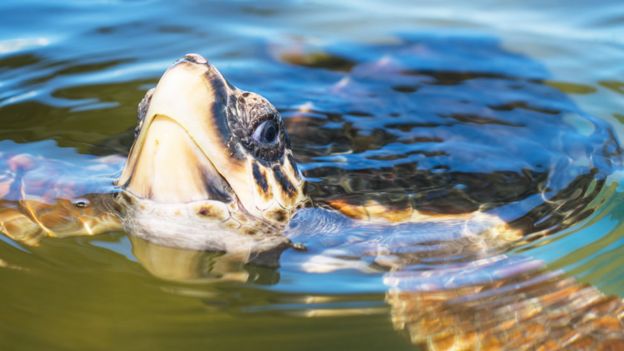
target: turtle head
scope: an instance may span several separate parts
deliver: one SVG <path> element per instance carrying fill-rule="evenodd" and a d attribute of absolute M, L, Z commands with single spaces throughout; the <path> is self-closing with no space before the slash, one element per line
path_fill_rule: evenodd
<path fill-rule="evenodd" d="M 139 106 L 139 120 L 133 145 L 118 184 L 129 195 L 140 200 L 173 208 L 196 204 L 197 211 L 185 212 L 187 216 L 205 217 L 214 211 L 206 206 L 217 206 L 239 216 L 272 224 L 286 223 L 296 208 L 304 202 L 303 181 L 293 157 L 283 120 L 274 106 L 260 95 L 240 90 L 229 83 L 218 70 L 199 54 L 188 54 L 169 67 L 153 90 L 149 91 Z"/>

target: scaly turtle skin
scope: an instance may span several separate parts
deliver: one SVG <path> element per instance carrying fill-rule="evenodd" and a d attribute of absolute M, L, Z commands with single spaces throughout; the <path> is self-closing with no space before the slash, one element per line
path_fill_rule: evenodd
<path fill-rule="evenodd" d="M 275 108 L 262 96 L 237 89 L 224 79 L 220 72 L 199 55 L 189 54 L 168 69 L 154 89 L 149 91 L 139 106 L 139 121 L 135 140 L 116 187 L 107 192 L 82 190 L 78 184 L 59 185 L 49 180 L 53 170 L 62 172 L 63 165 L 47 165 L 47 177 L 28 177 L 37 167 L 37 160 L 25 155 L 0 155 L 8 170 L 0 180 L 0 230 L 14 239 L 34 246 L 45 236 L 91 235 L 123 228 L 137 239 L 192 251 L 139 249 L 135 252 L 149 270 L 157 274 L 163 270 L 153 262 L 166 261 L 167 255 L 189 256 L 189 260 L 176 260 L 193 266 L 195 250 L 213 250 L 237 254 L 246 260 L 259 253 L 290 246 L 290 242 L 282 233 L 297 212 L 312 205 L 339 212 L 364 226 L 398 228 L 407 223 L 414 223 L 434 236 L 450 233 L 453 239 L 441 243 L 434 254 L 443 257 L 459 250 L 474 260 L 457 263 L 449 274 L 458 276 L 478 267 L 478 272 L 492 272 L 488 279 L 476 278 L 469 284 L 454 286 L 448 282 L 422 287 L 419 273 L 404 269 L 409 261 L 419 259 L 418 252 L 402 253 L 405 247 L 379 244 L 358 246 L 361 256 L 376 256 L 376 263 L 389 268 L 387 301 L 391 304 L 394 326 L 408 331 L 413 341 L 434 350 L 455 349 L 557 349 L 562 348 L 613 349 L 624 346 L 624 308 L 620 299 L 605 296 L 596 289 L 557 275 L 544 276 L 539 261 L 517 262 L 502 255 L 488 256 L 491 252 L 522 239 L 522 233 L 495 216 L 481 212 L 446 215 L 428 215 L 409 205 L 388 207 L 374 201 L 355 204 L 339 199 L 314 204 L 306 195 L 304 181 L 298 170 L 281 117 Z M 120 160 L 98 159 L 89 163 L 88 167 L 108 167 Z M 170 277 L 184 276 L 168 271 Z M 516 270 L 515 274 L 500 274 Z"/>

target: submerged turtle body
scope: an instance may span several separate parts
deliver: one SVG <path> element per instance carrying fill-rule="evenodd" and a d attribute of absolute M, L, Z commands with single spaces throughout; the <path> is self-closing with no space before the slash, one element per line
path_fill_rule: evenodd
<path fill-rule="evenodd" d="M 557 274 L 545 275 L 542 262 L 505 255 L 505 248 L 524 239 L 522 230 L 485 211 L 443 214 L 420 210 L 413 202 L 380 203 L 376 200 L 355 201 L 337 196 L 311 200 L 297 166 L 280 114 L 264 97 L 235 88 L 203 57 L 191 53 L 175 63 L 140 103 L 136 138 L 120 176 L 116 178 L 122 159 L 85 157 L 82 169 L 107 175 L 98 186 L 81 183 L 79 177 L 58 177 L 68 165 L 42 160 L 18 152 L 0 154 L 7 171 L 0 180 L 0 230 L 17 241 L 35 245 L 45 236 L 89 235 L 123 229 L 132 235 L 136 254 L 150 272 L 168 279 L 192 279 L 204 270 L 201 250 L 221 251 L 234 261 L 276 264 L 281 252 L 296 242 L 303 242 L 310 250 L 301 265 L 305 270 L 318 272 L 346 268 L 387 270 L 388 299 L 396 328 L 407 330 L 415 343 L 428 345 L 432 350 L 455 349 L 555 349 L 563 347 L 582 347 L 597 349 L 621 346 L 624 339 L 624 309 L 621 299 L 604 296 L 598 290 Z M 423 272 L 412 268 L 431 259 L 446 263 L 443 270 Z M 178 265 L 171 268 L 172 256 Z M 345 261 L 344 255 L 356 258 Z"/>
<path fill-rule="evenodd" d="M 3 141 L 0 155 L 0 163 L 5 171 L 0 180 L 0 231 L 18 241 L 30 245 L 37 245 L 43 237 L 63 237 L 79 235 L 90 235 L 121 229 L 117 210 L 118 206 L 113 200 L 114 189 L 112 183 L 114 175 L 124 162 L 123 158 L 114 156 L 99 158 L 76 154 L 68 150 L 60 149 L 61 154 L 70 153 L 71 157 L 64 159 L 56 159 L 44 158 L 36 153 L 58 147 L 46 141 L 34 147 L 28 147 Z"/>

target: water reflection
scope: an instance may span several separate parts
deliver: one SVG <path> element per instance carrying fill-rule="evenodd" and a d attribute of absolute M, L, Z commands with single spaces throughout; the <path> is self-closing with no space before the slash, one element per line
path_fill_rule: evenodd
<path fill-rule="evenodd" d="M 279 248 L 254 257 L 249 261 L 247 255 L 205 251 L 197 251 L 161 246 L 135 236 L 130 236 L 134 255 L 147 271 L 161 279 L 171 281 L 189 283 L 208 283 L 216 281 L 232 281 L 245 283 L 262 284 L 262 282 L 277 282 L 279 274 L 276 268 L 279 264 L 279 257 L 283 248 Z M 255 269 L 254 265 L 260 265 L 266 269 Z"/>
<path fill-rule="evenodd" d="M 621 326 L 624 307 L 622 298 L 605 295 L 592 286 L 580 283 L 558 271 L 548 271 L 539 260 L 519 256 L 491 255 L 458 263 L 450 255 L 435 262 L 437 269 L 423 267 L 429 254 L 409 253 L 412 265 L 405 264 L 405 251 L 402 264 L 383 274 L 383 280 L 388 289 L 385 300 L 390 307 L 391 320 L 396 329 L 406 331 L 413 343 L 433 350 L 490 348 L 501 349 L 536 349 L 540 347 L 603 350 L 624 347 L 624 331 Z M 220 297 L 207 292 L 203 287 L 194 288 L 198 283 L 233 281 L 251 284 L 279 284 L 279 273 L 275 268 L 261 267 L 226 254 L 192 251 L 162 247 L 138 238 L 132 238 L 133 252 L 143 266 L 152 274 L 159 278 L 186 284 L 169 290 L 173 293 L 202 298 L 210 306 Z M 273 312 L 310 317 L 345 316 L 384 313 L 385 309 L 370 301 L 343 300 L 329 295 L 305 295 L 298 298 L 277 299 L 266 306 L 251 306 L 243 308 L 243 313 Z M 366 266 L 355 264 L 360 255 L 332 243 L 324 261 L 316 255 L 300 254 L 308 257 L 300 259 L 303 269 L 312 272 L 326 272 L 338 269 L 358 269 Z M 267 263 L 277 264 L 280 256 L 277 252 Z M 352 249 L 358 243 L 350 243 L 348 247 Z M 466 245 L 459 252 L 469 251 Z M 284 263 L 292 267 L 293 261 Z M 376 272 L 384 272 L 379 266 Z M 355 255 L 350 259 L 344 255 Z M 342 259 L 342 265 L 335 264 Z"/>
<path fill-rule="evenodd" d="M 289 235 L 309 248 L 307 252 L 279 251 L 251 263 L 220 253 L 195 252 L 159 247 L 119 232 L 95 237 L 36 241 L 39 247 L 0 237 L 0 308 L 6 312 L 0 324 L 0 346 L 9 349 L 170 349 L 174 348 L 255 349 L 414 349 L 392 332 L 390 321 L 420 347 L 484 346 L 575 348 L 623 348 L 621 300 L 623 276 L 621 149 L 622 95 L 620 22 L 621 4 L 542 3 L 419 3 L 304 3 L 295 2 L 204 4 L 189 2 L 96 2 L 89 4 L 4 1 L 0 6 L 4 21 L 0 25 L 0 139 L 0 207 L 19 211 L 19 193 L 7 185 L 17 176 L 5 163 L 17 154 L 35 155 L 37 168 L 24 178 L 27 192 L 44 196 L 53 213 L 81 199 L 107 192 L 124 160 L 118 156 L 107 167 L 97 168 L 98 156 L 125 155 L 131 142 L 138 101 L 173 59 L 194 50 L 210 58 L 237 86 L 266 95 L 284 114 L 295 152 L 310 183 L 309 191 L 318 202 L 343 199 L 355 205 L 371 198 L 393 209 L 413 207 L 432 213 L 462 213 L 479 210 L 502 217 L 525 236 L 519 241 L 481 250 L 483 242 L 458 238 L 455 232 L 435 227 L 360 227 L 343 216 L 311 211 L 295 221 Z"/>
<path fill-rule="evenodd" d="M 557 272 L 547 272 L 537 269 L 505 277 L 499 276 L 486 283 L 453 288 L 434 289 L 410 288 L 392 289 L 387 296 L 387 301 L 392 307 L 392 320 L 396 328 L 407 331 L 413 343 L 424 345 L 433 350 L 478 349 L 490 349 L 529 350 L 538 349 L 615 350 L 624 347 L 624 332 L 622 328 L 622 317 L 624 306 L 620 297 L 606 296 L 595 288 L 578 282 Z M 409 285 L 410 275 L 390 276 L 395 285 Z M 510 262 L 514 267 L 505 267 L 517 271 L 519 262 Z M 406 283 L 401 276 L 407 276 Z"/>
<path fill-rule="evenodd" d="M 309 182 L 309 193 L 319 203 L 340 199 L 355 205 L 371 199 L 393 209 L 414 208 L 431 213 L 460 214 L 478 210 L 505 219 L 519 235 L 483 235 L 483 231 L 498 225 L 487 218 L 391 226 L 363 226 L 341 215 L 321 210 L 305 210 L 292 221 L 288 236 L 308 248 L 306 252 L 279 249 L 254 258 L 250 263 L 233 254 L 191 251 L 164 247 L 130 236 L 132 255 L 150 274 L 171 284 L 164 288 L 167 293 L 199 299 L 212 308 L 231 309 L 238 301 L 222 302 L 222 294 L 205 284 L 248 286 L 289 289 L 283 277 L 299 273 L 301 296 L 257 304 L 246 302 L 239 307 L 242 313 L 276 312 L 309 317 L 371 315 L 388 311 L 374 299 L 336 298 L 331 287 L 325 287 L 332 274 L 351 273 L 343 288 L 350 294 L 362 293 L 359 282 L 370 280 L 371 291 L 385 294 L 395 328 L 407 330 L 412 342 L 434 348 L 496 344 L 514 349 L 529 330 L 536 345 L 548 342 L 558 346 L 601 345 L 624 337 L 616 327 L 622 318 L 622 303 L 557 271 L 549 272 L 543 260 L 511 253 L 529 242 L 567 228 L 590 216 L 601 206 L 593 201 L 602 194 L 608 178 L 620 164 L 620 146 L 608 124 L 584 113 L 559 90 L 569 87 L 548 83 L 537 77 L 545 75 L 535 63 L 502 50 L 495 41 L 467 40 L 471 46 L 456 38 L 409 37 L 391 45 L 358 47 L 352 51 L 364 57 L 349 58 L 347 53 L 333 53 L 329 46 L 324 53 L 281 53 L 272 64 L 302 75 L 308 70 L 324 70 L 324 75 L 311 89 L 331 88 L 333 96 L 318 96 L 294 108 L 283 108 L 290 134 Z M 8 169 L 6 184 L 20 184 L 20 191 L 5 191 L 3 209 L 20 210 L 25 192 L 53 206 L 45 212 L 57 215 L 80 198 L 97 204 L 93 196 L 114 191 L 110 184 L 123 164 L 123 159 L 82 155 L 48 142 L 20 144 L 5 141 L 1 156 Z M 117 85 L 57 89 L 53 96 L 71 101 L 83 101 L 95 93 L 102 100 L 125 101 L 133 96 L 114 92 L 121 87 L 140 93 L 147 81 Z M 497 66 L 472 68 L 466 72 L 450 70 L 444 56 L 469 53 L 524 66 L 517 75 L 499 72 Z M 125 153 L 133 133 L 120 121 L 111 128 L 126 130 L 107 138 L 88 150 L 95 154 Z M 97 119 L 124 104 L 71 110 Z M 16 118 L 4 131 L 13 137 L 22 128 L 32 133 L 31 122 Z M 115 62 L 64 69 L 65 74 L 113 67 L 123 63 Z M 30 155 L 32 167 L 15 172 L 10 162 L 21 155 Z M 302 273 L 319 275 L 319 295 L 306 290 L 305 280 L 315 281 Z M 43 105 L 45 116 L 54 112 L 58 121 L 66 121 L 58 109 Z M 37 109 L 30 102 L 8 106 L 16 111 Z M 304 90 L 291 93 L 296 99 L 311 93 Z M 38 239 L 13 237 L 26 243 L 37 243 Z M 447 53 L 449 40 L 460 45 Z M 47 128 L 42 128 L 36 138 L 46 138 Z M 88 127 L 101 132 L 96 122 Z"/>

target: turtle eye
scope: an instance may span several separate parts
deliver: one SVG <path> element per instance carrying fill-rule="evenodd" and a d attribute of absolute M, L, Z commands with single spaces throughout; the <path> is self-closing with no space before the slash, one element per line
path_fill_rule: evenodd
<path fill-rule="evenodd" d="M 272 145 L 276 143 L 279 131 L 279 127 L 275 120 L 267 120 L 259 124 L 254 131 L 252 135 L 253 139 L 257 142 L 264 145 Z"/>

